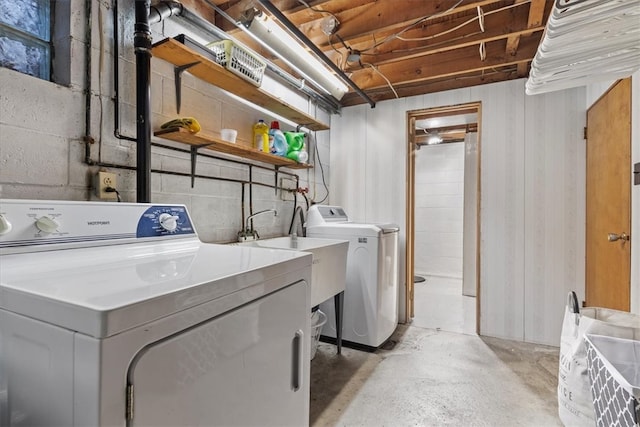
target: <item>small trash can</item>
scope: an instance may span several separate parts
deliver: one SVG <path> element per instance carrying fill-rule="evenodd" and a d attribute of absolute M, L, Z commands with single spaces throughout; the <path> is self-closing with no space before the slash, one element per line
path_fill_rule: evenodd
<path fill-rule="evenodd" d="M 315 356 L 316 352 L 323 325 L 326 323 L 327 319 L 326 315 L 321 310 L 317 310 L 312 313 L 311 320 L 311 344 L 310 355 L 312 360 Z"/>
<path fill-rule="evenodd" d="M 616 426 L 627 427 L 638 426 L 640 419 L 640 341 L 597 335 L 585 334 L 585 339 L 587 359 L 587 366 L 596 417 L 596 425 L 604 427 Z"/>

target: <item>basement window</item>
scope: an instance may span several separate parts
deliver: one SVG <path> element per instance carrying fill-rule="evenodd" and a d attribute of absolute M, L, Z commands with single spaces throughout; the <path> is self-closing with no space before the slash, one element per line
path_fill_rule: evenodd
<path fill-rule="evenodd" d="M 32 0 L 0 0 L 0 66 L 7 68 L 42 79 L 54 81 L 63 84 L 69 84 L 70 72 L 69 54 L 70 50 L 70 1 Z M 56 54 L 54 58 L 54 47 Z"/>

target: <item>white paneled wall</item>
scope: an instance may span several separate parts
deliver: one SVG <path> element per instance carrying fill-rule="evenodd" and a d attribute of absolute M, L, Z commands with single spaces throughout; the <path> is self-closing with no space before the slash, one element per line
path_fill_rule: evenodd
<path fill-rule="evenodd" d="M 583 138 L 585 111 L 577 107 L 585 102 L 585 91 L 556 91 L 543 96 L 527 96 L 525 107 L 525 163 L 525 234 L 524 239 L 525 267 L 524 278 L 525 300 L 524 308 L 525 336 L 529 341 L 544 342 L 550 337 L 559 337 L 563 315 L 559 302 L 565 302 L 568 290 L 574 290 L 581 296 L 584 290 L 585 170 L 585 144 Z M 540 310 L 541 307 L 559 307 L 554 310 Z M 572 145 L 566 141 L 579 141 Z"/>
<path fill-rule="evenodd" d="M 96 142 L 91 145 L 90 161 L 135 167 L 135 143 L 114 137 L 113 21 L 111 0 L 92 0 L 91 116 L 90 129 L 85 130 L 85 1 L 71 0 L 72 22 L 71 28 L 72 62 L 71 86 L 64 87 L 0 67 L 0 197 L 67 200 L 95 200 L 91 190 L 92 177 L 101 167 L 85 162 L 85 134 Z M 240 102 L 221 90 L 186 73 L 182 74 L 182 110 L 177 114 L 173 65 L 156 58 L 151 59 L 151 112 L 152 130 L 158 129 L 162 123 L 176 117 L 194 116 L 202 125 L 201 134 L 217 136 L 220 129 L 227 127 L 238 129 L 238 139 L 251 141 L 252 124 L 263 117 L 268 123 L 276 117 Z M 201 238 L 212 243 L 233 240 L 243 225 L 241 196 L 243 187 L 238 183 L 198 178 L 192 189 L 190 177 L 153 173 L 151 177 L 151 202 L 187 204 Z M 133 47 L 133 2 L 120 2 L 120 129 L 122 135 L 135 137 L 136 129 L 135 95 L 136 89 Z M 291 201 L 284 202 L 273 189 L 253 185 L 253 210 L 276 208 L 279 216 L 261 216 L 253 224 L 263 237 L 284 234 L 288 229 L 294 207 Z M 309 154 L 315 169 L 291 171 L 300 176 L 300 187 L 309 187 L 309 197 L 318 201 L 326 196 L 320 165 L 321 158 L 327 183 L 329 179 L 329 131 L 316 132 L 313 142 L 317 142 L 320 158 L 316 158 L 315 150 Z M 199 157 L 196 174 L 214 177 L 249 180 L 249 167 L 215 159 Z M 305 97 L 265 76 L 263 88 L 298 108 L 330 124 L 330 115 L 318 109 Z M 152 147 L 152 169 L 189 174 L 191 165 L 189 153 Z M 191 27 L 183 27 L 180 19 L 172 18 L 151 27 L 154 42 L 183 33 L 201 42 L 211 41 L 211 37 Z M 110 166 L 109 171 L 116 173 L 119 191 L 127 202 L 136 201 L 136 172 Z M 275 182 L 274 173 L 254 168 L 252 172 L 254 181 L 271 185 Z M 188 146 L 153 137 L 153 142 L 188 150 Z M 249 186 L 245 186 L 245 217 L 248 213 Z M 292 130 L 296 125 L 281 120 L 282 130 Z"/>
<path fill-rule="evenodd" d="M 524 153 L 525 117 L 524 106 L 525 100 L 524 81 L 520 80 L 501 85 L 486 85 L 471 89 L 471 100 L 482 100 L 481 134 L 480 139 L 481 171 L 481 201 L 480 226 L 481 230 L 480 301 L 480 330 L 487 335 L 524 339 L 524 260 L 524 178 L 525 160 Z"/>
<path fill-rule="evenodd" d="M 559 344 L 559 330 L 566 294 L 571 288 L 584 292 L 584 204 L 583 170 L 585 161 L 581 133 L 585 120 L 585 88 L 569 90 L 556 94 L 524 96 L 524 80 L 511 81 L 378 103 L 374 109 L 364 106 L 348 108 L 332 121 L 331 137 L 332 141 L 332 202 L 350 207 L 349 213 L 360 221 L 391 221 L 401 224 L 402 252 L 405 247 L 406 132 L 401 132 L 406 126 L 406 111 L 410 110 L 482 101 L 480 143 L 481 193 L 480 230 L 480 267 L 481 334 L 554 345 Z M 343 151 L 354 154 L 366 150 L 366 160 L 338 156 L 336 147 L 339 142 Z M 379 178 L 372 182 L 373 170 L 379 171 Z M 362 167 L 367 171 L 364 179 L 359 174 Z M 405 307 L 401 305 L 400 315 L 403 319 Z M 404 303 L 404 288 L 400 300 Z"/>
<path fill-rule="evenodd" d="M 477 242 L 478 206 L 477 202 L 478 198 L 477 190 L 478 186 L 478 151 L 479 147 L 478 142 L 478 133 L 467 133 L 465 137 L 464 184 L 464 214 L 463 237 L 463 278 L 462 291 L 463 295 L 475 297 L 477 294 Z"/>
<path fill-rule="evenodd" d="M 416 274 L 442 276 L 462 279 L 463 269 L 463 237 L 464 171 L 465 148 L 463 142 L 424 146 L 415 154 L 415 246 L 414 267 Z"/>

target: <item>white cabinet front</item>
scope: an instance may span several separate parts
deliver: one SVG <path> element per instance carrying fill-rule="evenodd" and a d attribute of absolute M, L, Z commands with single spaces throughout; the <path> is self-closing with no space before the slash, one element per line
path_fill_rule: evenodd
<path fill-rule="evenodd" d="M 301 281 L 209 321 L 195 326 L 145 348 L 136 357 L 129 368 L 128 382 L 132 388 L 133 400 L 129 426 L 301 426 L 309 424 L 309 334 L 310 322 L 307 283 Z"/>

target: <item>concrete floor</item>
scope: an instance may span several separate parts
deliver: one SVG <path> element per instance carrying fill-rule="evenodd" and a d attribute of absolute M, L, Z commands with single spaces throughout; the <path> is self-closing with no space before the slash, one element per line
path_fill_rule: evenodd
<path fill-rule="evenodd" d="M 558 348 L 476 336 L 475 331 L 475 298 L 462 296 L 462 280 L 425 275 L 425 281 L 415 285 L 415 316 L 410 325 L 400 325 L 387 345 L 371 354 L 343 347 L 343 354 L 338 356 L 334 345 L 320 343 L 316 356 L 311 363 L 311 392 L 310 425 L 315 426 L 496 426 L 559 426 L 556 391 L 558 364 Z"/>
<path fill-rule="evenodd" d="M 462 295 L 462 279 L 449 278 L 436 276 L 422 275 L 426 281 L 415 283 L 414 292 L 414 317 L 411 325 L 451 332 L 456 332 L 475 335 L 476 331 L 476 298 Z"/>
<path fill-rule="evenodd" d="M 561 425 L 557 415 L 556 393 L 558 349 L 556 348 L 464 334 L 401 324 L 391 338 L 391 345 L 372 353 L 343 348 L 343 354 L 338 356 L 334 345 L 321 343 L 311 366 L 311 391 L 310 426 L 320 426 L 552 426 Z"/>

